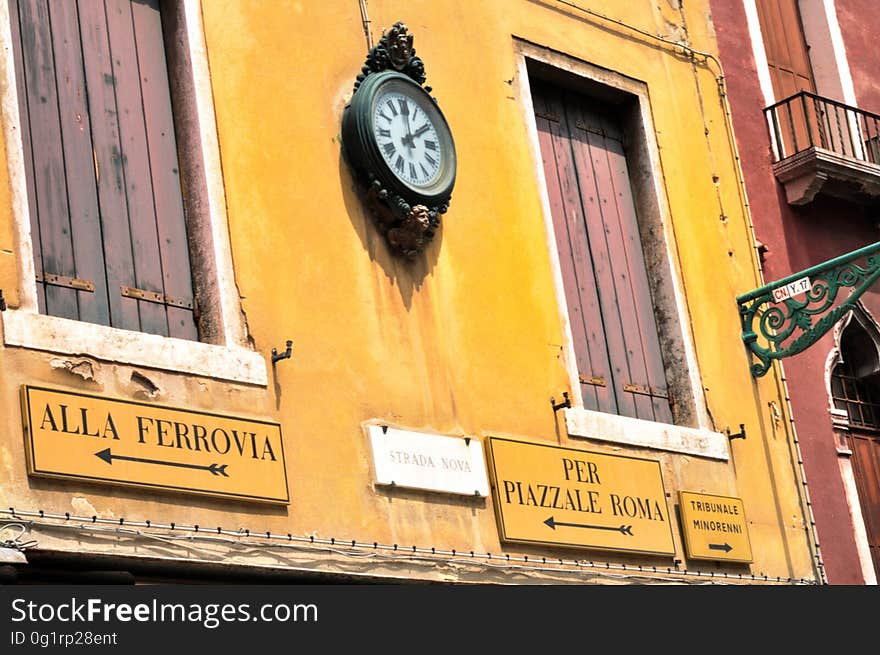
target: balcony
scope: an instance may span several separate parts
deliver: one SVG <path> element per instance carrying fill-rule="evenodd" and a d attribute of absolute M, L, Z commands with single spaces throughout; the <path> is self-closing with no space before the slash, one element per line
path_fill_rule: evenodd
<path fill-rule="evenodd" d="M 880 116 L 845 104 L 803 91 L 764 109 L 770 128 L 774 156 L 773 171 L 776 177 L 784 186 L 788 203 L 794 205 L 810 204 L 818 193 L 859 202 L 865 202 L 880 198 Z"/>

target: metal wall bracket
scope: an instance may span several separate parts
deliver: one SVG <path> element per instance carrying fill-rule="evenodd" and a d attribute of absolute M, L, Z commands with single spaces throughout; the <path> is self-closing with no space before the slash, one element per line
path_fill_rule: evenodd
<path fill-rule="evenodd" d="M 5 311 L 7 308 L 5 299 L 3 295 L 2 289 L 0 289 L 0 311 Z"/>
<path fill-rule="evenodd" d="M 272 348 L 272 353 L 271 360 L 274 365 L 278 361 L 284 359 L 290 358 L 292 353 L 292 341 L 287 339 L 286 344 L 286 349 L 283 353 L 278 353 L 276 348 Z"/>
<path fill-rule="evenodd" d="M 563 392 L 564 402 L 556 403 L 555 398 L 551 397 L 550 401 L 553 408 L 554 412 L 564 408 L 571 408 L 571 401 L 568 392 Z"/>
<path fill-rule="evenodd" d="M 880 241 L 873 244 L 773 282 L 736 298 L 740 315 L 743 341 L 752 356 L 759 361 L 750 366 L 752 377 L 761 377 L 770 369 L 772 362 L 802 352 L 822 337 L 843 317 L 854 308 L 858 299 L 880 276 Z M 841 302 L 837 302 L 838 292 L 843 288 L 853 288 L 852 292 Z M 862 258 L 866 259 L 863 266 L 855 263 Z"/>
<path fill-rule="evenodd" d="M 746 439 L 746 432 L 744 424 L 740 424 L 740 432 L 735 434 L 731 434 L 729 426 L 725 431 L 727 436 L 729 440 L 740 439 Z"/>

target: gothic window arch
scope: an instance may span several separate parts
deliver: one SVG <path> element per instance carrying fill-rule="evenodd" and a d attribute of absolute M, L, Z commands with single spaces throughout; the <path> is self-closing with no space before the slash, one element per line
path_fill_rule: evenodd
<path fill-rule="evenodd" d="M 848 421 L 851 426 L 880 430 L 880 345 L 880 334 L 873 322 L 860 311 L 855 311 L 840 332 L 837 361 L 832 369 L 830 378 L 831 396 L 834 407 L 847 412 Z"/>
<path fill-rule="evenodd" d="M 864 534 L 876 574 L 880 578 L 880 331 L 874 321 L 862 309 L 856 309 L 838 333 L 838 353 L 829 377 L 832 406 L 837 412 L 846 414 L 846 421 L 840 427 L 851 456 L 851 474 L 854 480 L 864 525 Z"/>

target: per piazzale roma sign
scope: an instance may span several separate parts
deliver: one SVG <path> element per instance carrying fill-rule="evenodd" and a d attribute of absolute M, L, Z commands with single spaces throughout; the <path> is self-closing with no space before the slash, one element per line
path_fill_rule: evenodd
<path fill-rule="evenodd" d="M 74 479 L 194 493 L 235 499 L 287 504 L 289 498 L 280 425 L 276 422 L 176 408 L 147 403 L 107 398 L 78 392 L 24 385 L 21 391 L 28 473 L 33 476 Z"/>
<path fill-rule="evenodd" d="M 673 555 L 675 551 L 667 502 L 658 461 L 632 457 L 604 454 L 568 448 L 491 437 L 486 440 L 493 495 L 501 540 L 507 542 L 634 552 L 658 555 Z"/>

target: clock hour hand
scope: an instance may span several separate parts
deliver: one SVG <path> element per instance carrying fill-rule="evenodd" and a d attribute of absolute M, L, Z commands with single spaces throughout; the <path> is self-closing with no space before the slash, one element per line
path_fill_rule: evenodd
<path fill-rule="evenodd" d="M 407 134 L 401 139 L 401 143 L 405 146 L 411 150 L 414 148 L 414 142 L 413 140 L 415 135 L 411 131 L 409 119 L 409 112 L 404 112 Z"/>
<path fill-rule="evenodd" d="M 430 128 L 430 124 L 426 122 L 426 124 L 417 129 L 411 136 L 416 137 L 420 136 Z"/>

